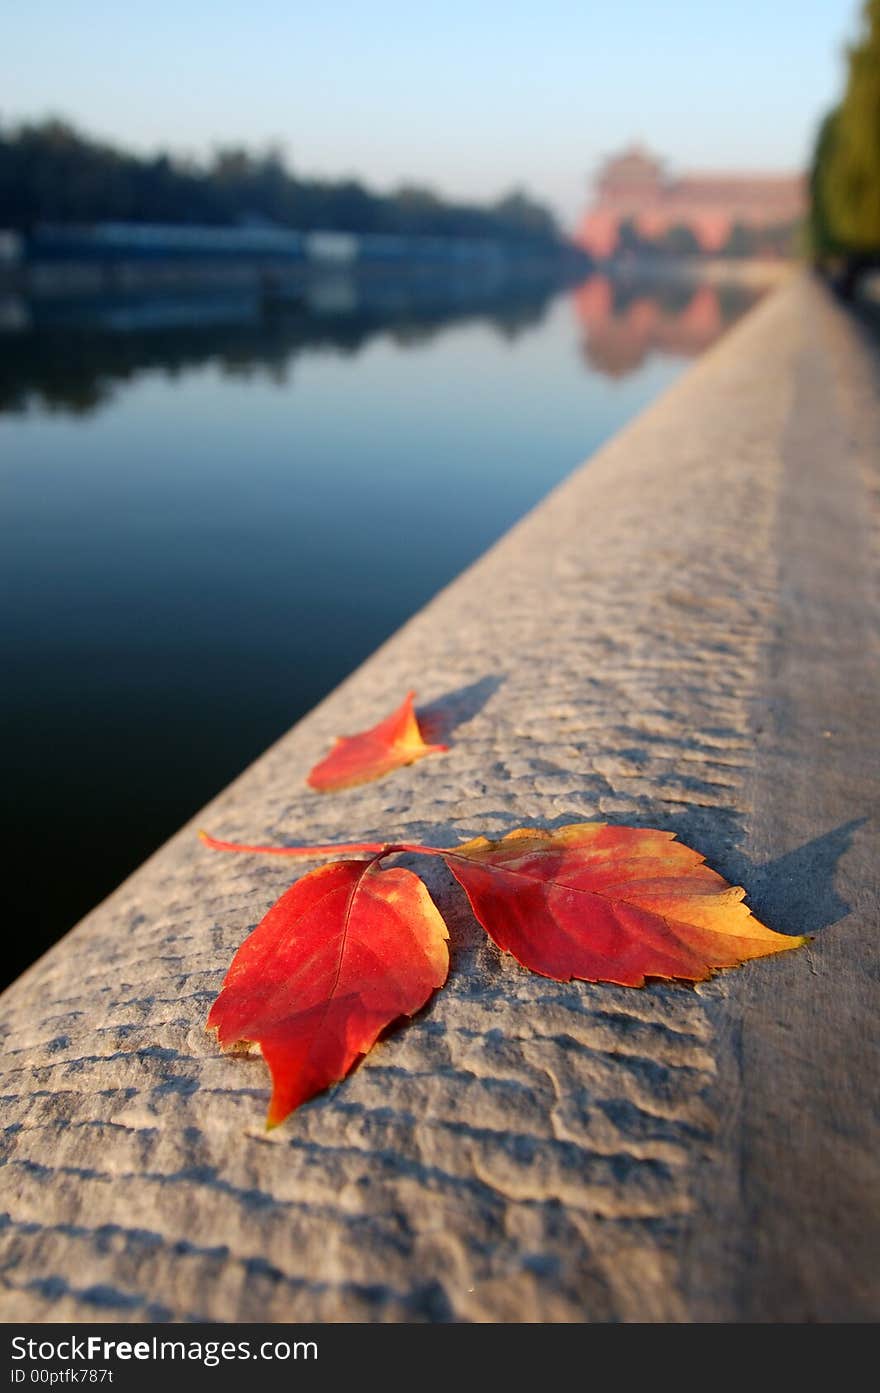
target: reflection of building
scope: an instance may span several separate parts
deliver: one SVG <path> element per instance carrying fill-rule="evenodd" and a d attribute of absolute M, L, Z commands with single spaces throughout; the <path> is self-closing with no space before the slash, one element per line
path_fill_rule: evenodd
<path fill-rule="evenodd" d="M 621 225 L 631 223 L 640 240 L 659 241 L 674 229 L 687 229 L 703 252 L 721 252 L 737 227 L 751 234 L 795 225 L 805 212 L 805 186 L 802 176 L 792 175 L 702 173 L 672 177 L 665 173 L 662 162 L 639 146 L 607 160 L 596 181 L 596 195 L 581 224 L 577 239 L 592 255 L 602 260 L 612 255 L 619 246 Z"/>
<path fill-rule="evenodd" d="M 727 287 L 725 293 L 708 284 L 694 287 L 668 286 L 649 288 L 619 287 L 606 276 L 592 276 L 573 295 L 575 313 L 583 329 L 583 353 L 590 366 L 612 377 L 622 377 L 637 369 L 651 352 L 667 353 L 682 357 L 696 356 L 712 344 L 730 323 L 753 302 L 756 293 L 743 287 Z"/>

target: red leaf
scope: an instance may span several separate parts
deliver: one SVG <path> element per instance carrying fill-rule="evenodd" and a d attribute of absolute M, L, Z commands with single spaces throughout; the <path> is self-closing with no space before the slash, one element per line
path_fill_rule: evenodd
<path fill-rule="evenodd" d="M 554 830 L 520 829 L 495 842 L 481 837 L 445 854 L 448 865 L 464 888 L 477 918 L 496 943 L 533 971 L 561 980 L 580 979 L 642 987 L 647 976 L 702 981 L 717 969 L 801 946 L 803 938 L 777 934 L 760 924 L 743 903 L 744 892 L 707 867 L 699 854 L 675 840 L 675 833 L 586 822 Z"/>
<path fill-rule="evenodd" d="M 445 751 L 448 746 L 425 744 L 413 708 L 414 692 L 409 692 L 398 709 L 370 730 L 351 736 L 339 737 L 330 753 L 312 769 L 307 778 L 310 787 L 322 792 L 340 790 L 379 778 L 395 769 L 431 754 Z"/>
<path fill-rule="evenodd" d="M 311 872 L 286 891 L 236 953 L 207 1021 L 225 1047 L 244 1040 L 258 1043 L 272 1073 L 273 1091 L 266 1124 L 273 1127 L 304 1101 L 343 1077 L 357 1060 L 370 1049 L 381 1031 L 399 1016 L 416 1013 L 447 977 L 448 959 L 446 927 L 420 878 L 404 869 L 379 870 L 375 858 L 369 862 L 337 861 Z"/>
<path fill-rule="evenodd" d="M 225 1046 L 240 1040 L 258 1041 L 269 1065 L 274 1085 L 267 1123 L 274 1125 L 302 1102 L 342 1076 L 394 1018 L 417 1011 L 445 979 L 448 968 L 445 924 L 419 878 L 404 869 L 379 871 L 378 862 L 399 852 L 443 856 L 465 890 L 477 918 L 498 945 L 535 972 L 562 980 L 577 978 L 636 987 L 650 977 L 701 981 L 718 969 L 799 947 L 805 938 L 777 934 L 759 923 L 743 903 L 744 893 L 705 865 L 702 856 L 663 831 L 584 822 L 554 830 L 520 829 L 495 842 L 481 837 L 453 849 L 401 843 L 348 843 L 344 851 L 369 855 L 369 861 L 336 861 L 306 876 L 287 891 L 237 952 L 208 1020 Z M 216 849 L 296 856 L 339 853 L 341 847 L 255 847 L 202 837 Z"/>

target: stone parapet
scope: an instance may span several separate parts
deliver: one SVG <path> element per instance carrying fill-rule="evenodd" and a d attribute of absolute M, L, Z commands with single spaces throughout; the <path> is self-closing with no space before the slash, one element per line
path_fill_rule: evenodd
<path fill-rule="evenodd" d="M 860 328 L 803 276 L 773 293 L 657 403 L 587 463 L 410 622 L 2 996 L 0 1224 L 0 1310 L 5 1320 L 539 1321 L 840 1320 L 877 1318 L 878 1193 L 876 952 L 878 915 L 877 778 L 877 467 L 880 457 L 877 364 Z M 234 950 L 296 873 L 288 861 L 211 854 L 196 841 L 197 824 L 229 839 L 302 842 L 396 839 L 444 844 L 483 833 L 597 818 L 673 829 L 748 893 L 753 910 L 775 929 L 814 934 L 806 950 L 751 964 L 697 988 L 657 983 L 641 991 L 534 977 L 486 942 L 444 867 L 430 863 L 425 875 L 452 928 L 450 981 L 416 1020 L 388 1036 L 347 1080 L 266 1133 L 267 1070 L 260 1059 L 221 1056 L 203 1022 Z M 450 752 L 336 797 L 312 794 L 303 778 L 335 734 L 373 724 L 412 687 L 450 740 Z"/>

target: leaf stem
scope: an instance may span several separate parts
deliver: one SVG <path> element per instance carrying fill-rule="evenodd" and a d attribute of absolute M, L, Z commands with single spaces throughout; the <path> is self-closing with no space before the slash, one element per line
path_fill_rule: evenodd
<path fill-rule="evenodd" d="M 362 855 L 380 858 L 396 853 L 405 852 L 437 856 L 448 854 L 443 849 L 413 844 L 365 843 L 350 843 L 309 846 L 271 846 L 242 844 L 221 840 L 200 829 L 198 834 L 201 841 L 210 849 L 228 852 L 249 853 L 309 858 L 314 858 L 339 854 L 348 855 Z"/>

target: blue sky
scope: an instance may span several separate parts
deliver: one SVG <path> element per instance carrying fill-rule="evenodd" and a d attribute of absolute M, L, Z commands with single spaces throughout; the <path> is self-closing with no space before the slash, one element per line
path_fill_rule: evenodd
<path fill-rule="evenodd" d="M 219 143 L 281 144 L 299 172 L 335 176 L 353 173 L 378 189 L 406 180 L 429 183 L 451 197 L 487 198 L 523 183 L 571 223 L 584 203 L 587 177 L 604 154 L 637 137 L 682 168 L 792 169 L 805 164 L 818 117 L 840 91 L 844 68 L 841 50 L 858 26 L 859 0 L 605 0 L 535 0 L 447 0 L 440 4 L 407 0 L 326 0 L 323 5 L 292 0 L 158 0 L 136 7 L 105 0 L 30 0 L 6 11 L 0 68 L 0 115 L 5 123 L 57 112 L 92 133 L 147 152 L 162 146 L 202 156 Z"/>

